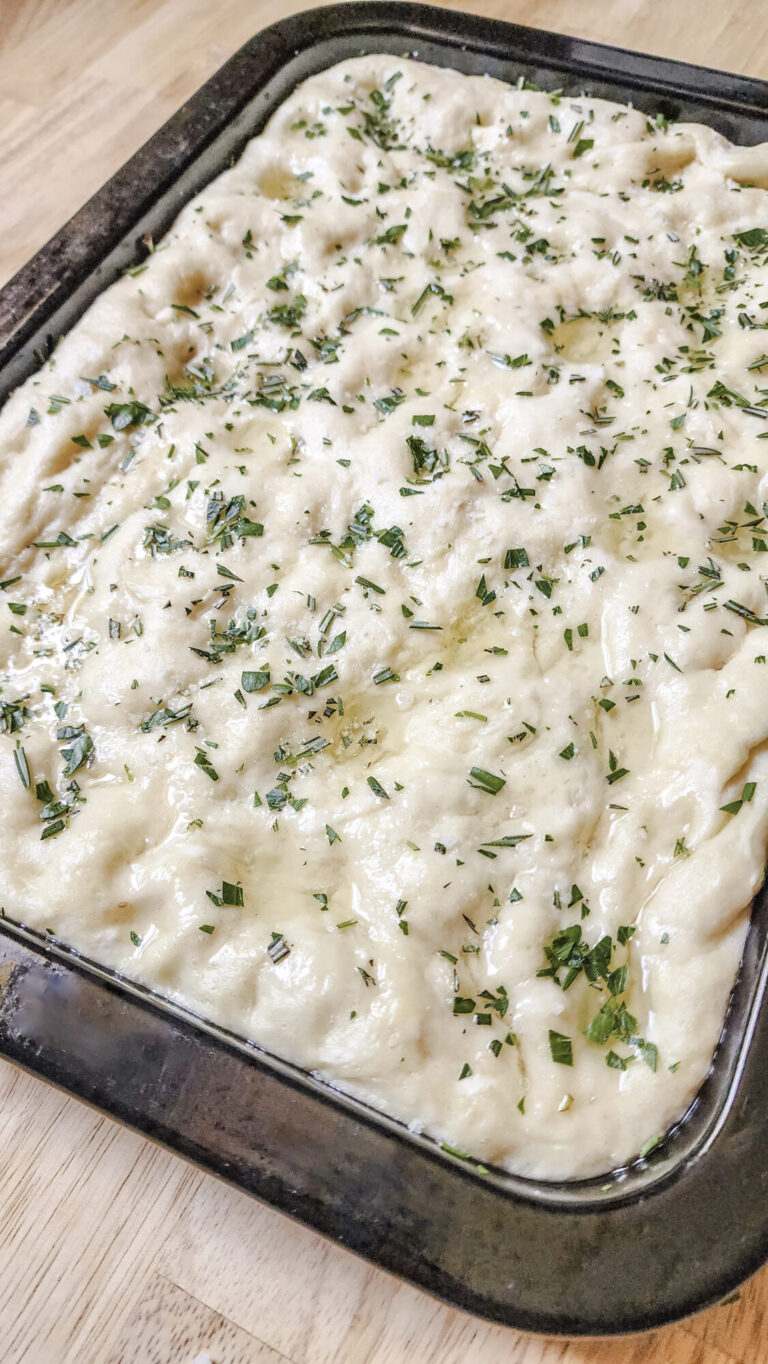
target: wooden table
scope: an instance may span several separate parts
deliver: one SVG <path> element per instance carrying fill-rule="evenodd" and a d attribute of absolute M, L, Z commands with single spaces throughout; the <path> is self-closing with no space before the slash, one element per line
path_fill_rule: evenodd
<path fill-rule="evenodd" d="M 546 1341 L 495 1328 L 440 1304 L 39 1082 L 0 1062 L 0 1359 L 6 1364 L 269 1364 L 626 1364 L 764 1364 L 768 1357 L 768 1267 L 743 1288 L 737 1300 L 665 1330 L 629 1339 L 597 1342 Z M 242 43 L 271 20 L 310 4 L 279 0 L 0 0 L 0 284 Z M 461 0 L 465 9 L 768 78 L 768 6 L 755 0 L 558 0 Z"/>

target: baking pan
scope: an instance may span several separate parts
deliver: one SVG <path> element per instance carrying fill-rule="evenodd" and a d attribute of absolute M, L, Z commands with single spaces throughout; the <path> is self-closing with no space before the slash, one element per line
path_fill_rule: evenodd
<path fill-rule="evenodd" d="M 6 902 L 0 931 L 0 1053 L 377 1263 L 452 1303 L 500 1323 L 550 1334 L 600 1334 L 643 1330 L 703 1308 L 727 1294 L 768 1257 L 768 1006 L 763 1007 L 768 960 L 768 895 L 761 893 L 755 904 L 740 972 L 712 1069 L 688 1115 L 641 1161 L 599 1179 L 566 1183 L 538 1182 L 483 1168 L 344 1095 L 255 1046 L 215 1028 L 24 927 L 24 906 Z M 297 82 L 339 60 L 375 50 L 411 55 L 459 70 L 629 102 L 649 112 L 709 123 L 738 143 L 768 139 L 768 84 L 419 4 L 347 3 L 292 16 L 249 41 L 0 292 L 0 401 L 33 370 L 103 288 L 142 257 L 187 199 L 231 161 Z"/>

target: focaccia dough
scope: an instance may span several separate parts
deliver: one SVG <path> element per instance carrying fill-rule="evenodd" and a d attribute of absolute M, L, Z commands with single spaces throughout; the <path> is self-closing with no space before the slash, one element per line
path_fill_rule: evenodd
<path fill-rule="evenodd" d="M 0 414 L 0 899 L 4 912 L 290 1059 L 464 1153 L 544 1178 L 588 1175 L 626 1163 L 685 1111 L 711 1063 L 764 864 L 768 816 L 766 667 L 768 443 L 768 148 L 735 148 L 708 127 L 673 125 L 606 101 L 550 95 L 380 54 L 345 62 L 301 84 L 228 171 L 190 202 L 148 259 L 105 292 Z"/>

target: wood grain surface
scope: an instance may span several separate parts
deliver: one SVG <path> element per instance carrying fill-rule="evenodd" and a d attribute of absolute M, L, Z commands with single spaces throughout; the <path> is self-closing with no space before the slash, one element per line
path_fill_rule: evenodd
<path fill-rule="evenodd" d="M 544 1340 L 496 1328 L 439 1303 L 213 1179 L 41 1082 L 0 1063 L 0 1361 L 4 1364 L 383 1364 L 726 1364 L 765 1364 L 768 1359 L 768 1267 L 742 1288 L 736 1299 L 674 1327 L 641 1336 L 603 1341 Z M 312 3 L 268 0 L 0 0 L 0 282 L 8 278 L 157 127 L 244 41 L 269 22 Z M 768 4 L 761 0 L 462 0 L 458 8 L 768 78 Z M 616 1290 L 632 1266 L 630 1246 L 626 1266 L 617 1267 Z"/>

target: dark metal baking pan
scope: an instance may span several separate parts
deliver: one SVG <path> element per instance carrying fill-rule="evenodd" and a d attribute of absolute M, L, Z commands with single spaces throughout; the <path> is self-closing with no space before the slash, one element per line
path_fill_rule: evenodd
<path fill-rule="evenodd" d="M 6 902 L 0 933 L 0 1053 L 131 1125 L 240 1187 L 455 1305 L 517 1328 L 549 1333 L 596 1334 L 645 1330 L 719 1300 L 768 1258 L 768 1006 L 762 1007 L 768 964 L 768 895 L 758 896 L 741 967 L 713 1068 L 688 1115 L 647 1158 L 601 1179 L 561 1184 L 532 1181 L 475 1166 L 241 1039 L 225 1034 L 23 927 L 24 906 Z M 145 239 L 159 237 L 188 198 L 232 160 L 297 82 L 332 63 L 365 51 L 389 51 L 476 73 L 630 102 L 652 113 L 710 123 L 738 143 L 768 139 L 768 86 L 760 82 L 430 7 L 407 4 L 347 3 L 292 16 L 248 42 L 0 292 L 0 401 L 33 370 L 103 288 L 143 256 Z"/>

